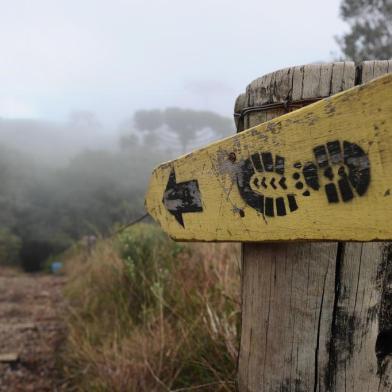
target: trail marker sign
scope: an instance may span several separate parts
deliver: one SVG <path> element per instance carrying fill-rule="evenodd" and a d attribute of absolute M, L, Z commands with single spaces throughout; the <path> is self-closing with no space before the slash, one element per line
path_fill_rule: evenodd
<path fill-rule="evenodd" d="M 392 240 L 392 75 L 386 75 L 367 84 L 353 88 L 220 141 L 170 162 L 162 164 L 154 170 L 146 197 L 147 210 L 169 235 L 177 240 L 259 242 L 264 241 L 311 240 L 370 241 Z"/>

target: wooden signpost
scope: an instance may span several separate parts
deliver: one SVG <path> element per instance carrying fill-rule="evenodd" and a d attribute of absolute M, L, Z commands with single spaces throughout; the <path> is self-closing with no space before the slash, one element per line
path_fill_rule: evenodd
<path fill-rule="evenodd" d="M 245 93 L 238 97 L 235 107 L 238 134 L 158 167 L 153 174 L 145 203 L 149 212 L 173 238 L 180 240 L 209 241 L 242 241 L 242 321 L 238 373 L 238 388 L 240 392 L 328 392 L 392 391 L 392 245 L 386 242 L 360 242 L 362 241 L 392 240 L 392 76 L 378 77 L 392 72 L 392 61 L 369 61 L 356 66 L 351 62 L 316 64 L 285 69 L 263 76 L 250 84 Z"/>
<path fill-rule="evenodd" d="M 392 128 L 392 75 L 387 75 L 361 87 L 357 87 L 255 127 L 158 167 L 153 174 L 146 200 L 147 210 L 173 238 L 180 240 L 215 241 L 238 241 L 242 242 L 296 240 L 349 240 L 364 241 L 392 239 Z"/>

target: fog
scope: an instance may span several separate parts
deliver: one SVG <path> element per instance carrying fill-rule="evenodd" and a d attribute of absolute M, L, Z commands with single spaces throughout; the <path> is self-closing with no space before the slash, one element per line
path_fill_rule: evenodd
<path fill-rule="evenodd" d="M 88 110 L 97 114 L 100 121 L 113 127 L 138 109 L 176 107 L 210 110 L 225 115 L 231 115 L 233 100 L 251 80 L 263 74 L 285 66 L 328 60 L 337 47 L 333 37 L 346 28 L 339 18 L 339 1 L 275 1 L 245 0 L 240 3 L 232 0 L 201 0 L 194 2 L 175 0 L 86 0 L 82 1 L 72 0 L 15 0 L 11 2 L 1 0 L 0 27 L 0 47 L 2 51 L 0 58 L 0 115 L 8 117 L 42 118 L 63 121 L 75 110 Z"/>
<path fill-rule="evenodd" d="M 177 0 L 131 1 L 120 0 L 106 1 L 90 0 L 82 1 L 16 0 L 12 2 L 1 1 L 0 26 L 0 158 L 0 263 L 32 262 L 29 256 L 25 261 L 23 255 L 31 255 L 38 263 L 63 251 L 86 235 L 105 236 L 121 225 L 144 213 L 143 196 L 153 165 L 234 133 L 232 115 L 234 100 L 254 78 L 279 68 L 306 63 L 331 60 L 337 50 L 334 37 L 345 29 L 338 15 L 339 1 L 319 2 L 316 6 L 314 1 L 281 2 L 204 0 L 191 3 Z"/>
<path fill-rule="evenodd" d="M 19 119 L 0 119 L 0 126 L 0 228 L 0 263 L 12 263 L 23 262 L 27 268 L 38 268 L 46 258 L 53 257 L 87 235 L 107 236 L 117 228 L 144 213 L 143 197 L 152 168 L 160 162 L 170 159 L 200 145 L 233 133 L 233 119 L 208 111 L 201 111 L 171 107 L 166 109 L 155 109 L 136 111 L 133 116 L 121 122 L 111 134 L 107 132 L 92 113 L 83 111 L 73 112 L 67 123 L 58 123 L 51 121 Z"/>

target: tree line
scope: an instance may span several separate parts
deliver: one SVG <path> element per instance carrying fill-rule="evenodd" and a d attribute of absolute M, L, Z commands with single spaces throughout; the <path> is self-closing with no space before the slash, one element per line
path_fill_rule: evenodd
<path fill-rule="evenodd" d="M 218 138 L 233 131 L 233 125 L 230 119 L 211 112 L 174 108 L 163 110 L 142 110 L 135 113 L 133 117 L 121 125 L 118 147 L 113 149 L 92 148 L 81 151 L 70 158 L 68 163 L 61 166 L 49 165 L 42 152 L 34 150 L 29 154 L 14 147 L 0 146 L 0 263 L 22 263 L 27 270 L 39 269 L 47 259 L 53 258 L 86 235 L 104 236 L 110 233 L 114 226 L 120 226 L 144 213 L 144 194 L 153 166 L 178 154 L 175 141 L 182 152 L 191 147 L 197 135 L 208 133 L 210 138 Z M 63 147 L 61 145 L 53 145 L 52 156 Z M 164 141 L 161 136 L 166 133 L 171 139 Z M 39 134 L 32 132 L 31 137 Z"/>

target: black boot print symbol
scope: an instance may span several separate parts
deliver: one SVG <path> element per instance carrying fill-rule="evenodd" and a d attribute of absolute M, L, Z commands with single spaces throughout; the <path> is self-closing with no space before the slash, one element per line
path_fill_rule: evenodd
<path fill-rule="evenodd" d="M 310 196 L 310 192 L 309 189 L 314 190 L 319 190 L 320 186 L 318 178 L 317 166 L 312 162 L 308 162 L 303 165 L 301 162 L 296 162 L 292 167 L 296 170 L 292 176 L 295 181 L 295 187 L 298 191 L 302 191 L 302 195 L 306 197 Z"/>
<path fill-rule="evenodd" d="M 309 197 L 313 191 L 324 190 L 329 203 L 348 202 L 356 196 L 363 196 L 366 192 L 370 183 L 370 163 L 367 155 L 360 146 L 352 142 L 335 140 L 315 147 L 313 151 L 315 162 L 309 161 L 305 163 L 295 162 L 292 166 L 294 171 L 287 182 L 285 175 L 285 159 L 279 155 L 274 155 L 270 152 L 256 153 L 242 163 L 240 172 L 237 177 L 237 183 L 241 197 L 250 206 L 265 216 L 271 217 L 278 216 L 283 216 L 298 209 L 297 196 Z"/>
<path fill-rule="evenodd" d="M 241 196 L 248 205 L 267 217 L 281 216 L 285 216 L 288 212 L 292 212 L 298 209 L 295 195 L 287 192 L 287 187 L 285 173 L 285 158 L 276 154 L 275 158 L 270 152 L 263 152 L 254 154 L 243 162 L 240 173 L 237 179 L 238 188 Z"/>
<path fill-rule="evenodd" d="M 370 182 L 370 163 L 367 154 L 357 144 L 346 141 L 334 141 L 321 145 L 316 146 L 313 151 L 317 164 L 318 171 L 322 173 L 323 183 L 326 182 L 324 189 L 329 203 L 337 203 L 340 201 L 347 202 L 353 199 L 356 195 L 361 196 L 365 194 Z M 314 189 L 317 189 L 318 178 L 314 175 L 310 176 L 309 173 L 314 173 L 313 168 L 307 175 L 313 178 Z"/>

